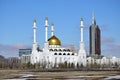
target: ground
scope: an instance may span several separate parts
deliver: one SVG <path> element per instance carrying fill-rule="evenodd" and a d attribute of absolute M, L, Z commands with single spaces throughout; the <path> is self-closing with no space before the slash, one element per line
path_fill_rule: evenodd
<path fill-rule="evenodd" d="M 14 78 L 18 79 L 29 78 L 28 80 L 69 80 L 67 79 L 72 80 L 70 79 L 75 80 L 79 80 L 83 78 L 83 80 L 85 79 L 86 80 L 99 80 L 105 77 L 109 76 L 120 75 L 120 71 L 74 71 L 58 72 L 42 72 L 36 71 L 38 72 L 34 71 L 36 72 L 29 70 L 0 70 L 0 79 L 16 79 Z"/>

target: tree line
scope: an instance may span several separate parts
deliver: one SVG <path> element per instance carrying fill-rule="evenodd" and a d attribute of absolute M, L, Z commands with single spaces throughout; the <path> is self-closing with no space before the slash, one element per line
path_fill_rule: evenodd
<path fill-rule="evenodd" d="M 81 69 L 89 70 L 93 70 L 91 69 L 96 70 L 108 70 L 106 69 L 112 70 L 116 70 L 114 69 L 120 70 L 120 65 L 117 64 L 117 62 L 114 66 L 111 64 L 106 64 L 108 65 L 104 64 L 101 65 L 97 64 L 87 64 L 86 68 L 85 66 L 84 68 L 83 65 L 76 64 L 78 65 L 76 66 L 75 67 L 74 63 L 69 63 L 65 62 L 63 63 L 58 64 L 56 65 L 55 63 L 54 67 L 50 68 L 53 69 L 76 69 L 83 70 Z M 46 65 L 48 64 L 44 64 L 44 65 L 40 63 L 31 64 L 30 62 L 26 63 L 22 63 L 17 61 L 13 61 L 11 62 L 7 60 L 3 60 L 5 61 L 0 61 L 0 69 L 46 69 L 47 68 Z"/>

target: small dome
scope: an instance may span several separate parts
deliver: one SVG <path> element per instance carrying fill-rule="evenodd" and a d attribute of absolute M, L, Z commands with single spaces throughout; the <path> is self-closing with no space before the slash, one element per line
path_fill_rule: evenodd
<path fill-rule="evenodd" d="M 49 43 L 49 45 L 61 45 L 61 43 L 59 39 L 55 36 L 53 35 L 52 37 L 48 39 Z"/>

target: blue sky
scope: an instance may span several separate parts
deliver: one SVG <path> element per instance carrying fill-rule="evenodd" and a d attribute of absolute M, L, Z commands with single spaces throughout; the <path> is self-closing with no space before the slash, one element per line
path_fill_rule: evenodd
<path fill-rule="evenodd" d="M 102 55 L 108 56 L 112 55 L 115 56 L 120 57 L 120 36 L 119 38 L 120 32 L 120 21 L 119 23 L 120 15 L 120 8 L 119 10 L 120 4 L 119 6 L 120 2 L 119 0 L 0 0 L 0 50 L 0 55 L 2 55 L 6 57 L 14 56 L 18 56 L 18 49 L 21 48 L 27 48 L 32 47 L 33 35 L 33 29 L 32 31 L 33 24 L 33 20 L 36 19 L 37 21 L 37 40 L 40 46 L 43 47 L 44 39 L 44 33 L 45 35 L 44 28 L 44 23 L 45 17 L 49 17 L 49 26 L 52 23 L 56 24 L 55 25 L 55 34 L 61 41 L 63 46 L 67 45 L 68 46 L 72 44 L 77 48 L 79 48 L 80 32 L 80 27 L 79 29 L 80 21 L 80 17 L 84 18 L 84 22 L 85 28 L 84 32 L 85 32 L 84 36 L 86 51 L 87 49 L 87 54 L 89 54 L 89 26 L 91 25 L 92 15 L 93 10 L 97 24 L 101 30 L 101 41 Z M 49 27 L 49 38 L 50 36 L 50 26 Z"/>

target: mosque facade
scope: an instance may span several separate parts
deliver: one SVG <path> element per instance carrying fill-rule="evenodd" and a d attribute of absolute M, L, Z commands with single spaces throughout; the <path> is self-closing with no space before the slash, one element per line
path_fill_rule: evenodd
<path fill-rule="evenodd" d="M 57 35 L 54 35 L 54 24 L 51 25 L 51 36 L 48 40 L 48 18 L 46 18 L 45 21 L 45 41 L 43 50 L 38 50 L 38 45 L 36 39 L 36 20 L 34 20 L 33 33 L 34 31 L 33 38 L 34 36 L 33 44 L 32 53 L 30 55 L 30 59 L 31 57 L 30 61 L 32 64 L 39 63 L 43 65 L 47 68 L 55 67 L 59 67 L 59 64 L 65 63 L 70 64 L 75 66 L 79 65 L 86 66 L 86 53 L 84 48 L 83 33 L 83 28 L 84 28 L 83 24 L 83 20 L 82 17 L 80 21 L 81 23 L 81 28 L 80 26 L 81 32 L 81 38 L 80 47 L 81 47 L 78 53 L 73 52 L 69 49 L 65 48 L 61 46 L 61 41 L 59 40 L 60 39 L 55 36 Z"/>

